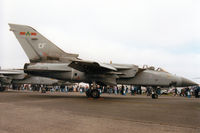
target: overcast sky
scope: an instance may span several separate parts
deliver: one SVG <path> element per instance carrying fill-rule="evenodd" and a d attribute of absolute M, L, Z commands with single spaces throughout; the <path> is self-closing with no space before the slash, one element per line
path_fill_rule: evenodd
<path fill-rule="evenodd" d="M 92 0 L 34 0 L 30 1 L 26 0 L 0 0 L 0 66 L 3 68 L 22 68 L 24 64 L 29 61 L 23 50 L 12 32 L 9 31 L 8 23 L 24 24 L 31 26 L 49 39 L 66 52 L 75 53 L 79 54 L 80 58 L 105 62 L 121 63 L 134 64 L 141 66 L 145 64 L 163 68 L 168 71 L 174 74 L 187 77 L 191 79 L 200 76 L 200 1 L 198 0 L 112 0 L 102 0 L 98 1 Z"/>

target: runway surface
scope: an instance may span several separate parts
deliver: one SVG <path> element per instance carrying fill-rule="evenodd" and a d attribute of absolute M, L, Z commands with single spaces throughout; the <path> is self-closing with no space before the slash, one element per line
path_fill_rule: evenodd
<path fill-rule="evenodd" d="M 78 132 L 83 133 L 122 133 L 132 132 L 159 133 L 200 133 L 200 99 L 168 96 L 162 96 L 158 99 L 152 99 L 146 96 L 131 96 L 111 95 L 105 94 L 99 99 L 86 99 L 85 94 L 75 93 L 63 93 L 59 92 L 42 94 L 38 92 L 9 91 L 0 93 L 0 133 L 34 133 L 38 132 L 43 133 L 74 133 Z"/>

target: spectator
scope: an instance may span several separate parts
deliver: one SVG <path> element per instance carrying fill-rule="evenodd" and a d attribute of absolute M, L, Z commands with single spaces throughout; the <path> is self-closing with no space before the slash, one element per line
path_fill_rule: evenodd
<path fill-rule="evenodd" d="M 126 95 L 126 87 L 123 87 L 123 95 Z"/>
<path fill-rule="evenodd" d="M 178 92 L 177 88 L 175 86 L 174 95 L 175 96 L 177 96 Z"/>
<path fill-rule="evenodd" d="M 131 86 L 131 95 L 134 95 L 134 86 Z"/>
<path fill-rule="evenodd" d="M 117 86 L 114 86 L 114 92 L 116 96 L 117 94 Z"/>
<path fill-rule="evenodd" d="M 194 95 L 195 93 L 195 98 L 199 98 L 200 88 L 198 85 L 196 88 L 195 86 Z"/>
<path fill-rule="evenodd" d="M 109 94 L 113 93 L 112 92 L 112 87 L 109 87 Z"/>
<path fill-rule="evenodd" d="M 161 95 L 161 88 L 159 87 L 156 89 L 156 93 L 159 95 Z"/>
<path fill-rule="evenodd" d="M 64 92 L 65 87 L 66 86 L 62 85 L 60 87 L 61 92 Z"/>
<path fill-rule="evenodd" d="M 142 92 L 141 86 L 138 86 L 137 89 L 137 94 L 140 94 L 141 96 Z"/>
<path fill-rule="evenodd" d="M 135 95 L 136 94 L 138 94 L 138 90 L 136 89 L 138 89 L 136 85 L 134 88 Z"/>
<path fill-rule="evenodd" d="M 187 97 L 190 98 L 191 98 L 191 93 L 189 88 L 187 92 Z"/>
<path fill-rule="evenodd" d="M 182 89 L 181 90 L 180 96 L 185 96 L 185 89 L 184 88 Z"/>
<path fill-rule="evenodd" d="M 151 88 L 149 87 L 148 86 L 146 92 L 148 97 L 149 96 L 151 95 Z"/>

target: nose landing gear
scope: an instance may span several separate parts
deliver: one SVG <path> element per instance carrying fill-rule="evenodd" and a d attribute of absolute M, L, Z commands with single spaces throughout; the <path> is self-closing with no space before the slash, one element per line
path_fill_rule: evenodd
<path fill-rule="evenodd" d="M 152 94 L 152 99 L 158 99 L 158 94 Z"/>
<path fill-rule="evenodd" d="M 152 99 L 158 99 L 157 88 L 158 87 L 152 87 L 152 96 L 151 94 Z"/>

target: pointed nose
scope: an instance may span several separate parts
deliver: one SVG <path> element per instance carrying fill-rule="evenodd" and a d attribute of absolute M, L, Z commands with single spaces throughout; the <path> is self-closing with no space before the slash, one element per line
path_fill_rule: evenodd
<path fill-rule="evenodd" d="M 192 86 L 199 85 L 197 83 L 190 80 L 182 77 L 181 79 L 182 81 L 182 86 L 184 87 L 188 86 Z"/>

